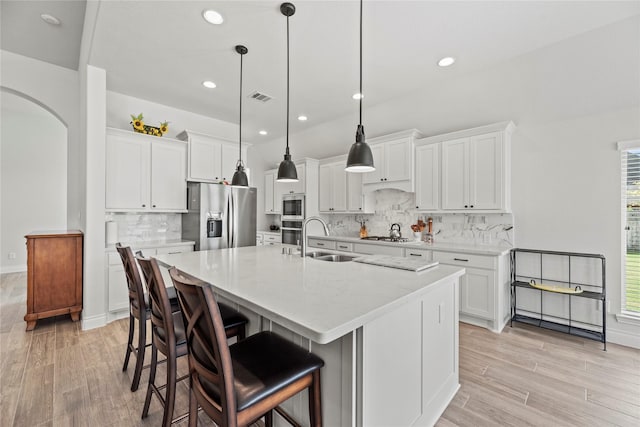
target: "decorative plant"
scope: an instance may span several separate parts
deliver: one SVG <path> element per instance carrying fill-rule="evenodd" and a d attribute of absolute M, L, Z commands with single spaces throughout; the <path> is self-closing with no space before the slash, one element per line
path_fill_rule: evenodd
<path fill-rule="evenodd" d="M 167 133 L 168 129 L 168 121 L 161 122 L 159 127 L 150 126 L 144 124 L 143 119 L 143 114 L 141 113 L 136 116 L 132 114 L 131 117 L 132 120 L 131 123 L 135 132 L 142 133 L 150 135 L 158 136 L 162 136 L 163 134 Z"/>

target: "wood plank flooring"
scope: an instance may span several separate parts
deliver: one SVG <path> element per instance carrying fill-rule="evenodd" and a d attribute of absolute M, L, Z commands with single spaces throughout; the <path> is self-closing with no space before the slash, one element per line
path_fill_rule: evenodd
<path fill-rule="evenodd" d="M 605 353 L 600 343 L 523 325 L 508 327 L 500 334 L 460 323 L 460 390 L 437 423 L 439 427 L 462 426 L 640 426 L 640 350 L 609 344 Z M 154 398 L 148 419 L 140 420 L 145 395 L 148 370 L 144 370 L 139 390 L 132 394 L 130 387 L 135 359 L 131 362 L 127 372 L 121 372 L 129 320 L 117 321 L 98 329 L 83 331 L 66 316 L 40 321 L 34 331 L 26 333 L 23 318 L 26 308 L 26 273 L 0 275 L 0 426 L 159 426 L 162 418 L 161 407 Z M 186 384 L 179 384 L 175 414 L 185 413 L 189 404 Z M 199 426 L 215 425 L 201 413 Z M 186 360 L 181 360 L 179 375 L 186 373 Z M 164 372 L 160 367 L 157 378 L 163 378 Z M 182 427 L 187 425 L 186 420 L 175 425 Z"/>

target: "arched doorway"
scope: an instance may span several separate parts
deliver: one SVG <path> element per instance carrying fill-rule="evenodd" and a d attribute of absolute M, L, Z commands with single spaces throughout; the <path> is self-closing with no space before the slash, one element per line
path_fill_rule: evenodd
<path fill-rule="evenodd" d="M 3 90 L 1 94 L 0 113 L 1 130 L 0 139 L 0 273 L 26 271 L 26 255 L 24 235 L 34 230 L 66 229 L 67 223 L 67 127 L 57 116 L 32 100 L 26 98 L 12 92 Z"/>

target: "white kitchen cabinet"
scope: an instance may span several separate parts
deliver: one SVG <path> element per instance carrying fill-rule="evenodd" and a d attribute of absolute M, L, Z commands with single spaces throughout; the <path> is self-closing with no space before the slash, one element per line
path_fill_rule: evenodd
<path fill-rule="evenodd" d="M 460 278 L 460 311 L 465 314 L 490 320 L 493 320 L 494 314 L 495 294 L 494 271 L 474 268 L 466 268 L 466 273 Z"/>
<path fill-rule="evenodd" d="M 306 158 L 295 162 L 298 175 L 298 182 L 292 183 L 287 183 L 277 182 L 277 169 L 267 170 L 264 175 L 265 214 L 280 214 L 282 209 L 282 195 L 292 193 L 301 193 L 305 194 L 305 216 L 313 216 L 318 214 L 318 160 Z"/>
<path fill-rule="evenodd" d="M 280 233 L 264 233 L 263 236 L 263 245 L 269 245 L 271 246 L 278 245 L 282 242 Z"/>
<path fill-rule="evenodd" d="M 415 180 L 416 202 L 416 209 L 423 210 L 440 210 L 440 144 L 435 143 L 433 144 L 423 145 L 415 147 Z"/>
<path fill-rule="evenodd" d="M 383 182 L 393 182 L 397 181 L 410 180 L 412 171 L 411 156 L 413 147 L 411 138 L 407 137 L 371 146 L 376 170 L 372 172 L 363 174 L 363 184 L 367 184 Z"/>
<path fill-rule="evenodd" d="M 345 212 L 347 209 L 347 174 L 344 169 L 345 167 L 344 162 L 319 165 L 319 208 L 320 212 L 330 213 L 337 212 Z"/>
<path fill-rule="evenodd" d="M 362 174 L 356 173 L 347 173 L 347 212 L 364 212 L 365 210 L 362 183 Z"/>
<path fill-rule="evenodd" d="M 177 135 L 178 139 L 188 142 L 188 180 L 198 182 L 212 182 L 217 183 L 224 180 L 231 182 L 235 169 L 239 154 L 237 141 L 232 141 L 217 137 L 196 132 L 189 130 L 185 130 Z M 246 166 L 248 144 L 243 143 L 242 152 L 242 157 Z"/>
<path fill-rule="evenodd" d="M 181 212 L 186 210 L 186 156 L 187 148 L 185 142 L 113 129 L 107 129 L 105 171 L 105 206 L 107 211 L 138 212 L 152 211 L 157 212 Z"/>

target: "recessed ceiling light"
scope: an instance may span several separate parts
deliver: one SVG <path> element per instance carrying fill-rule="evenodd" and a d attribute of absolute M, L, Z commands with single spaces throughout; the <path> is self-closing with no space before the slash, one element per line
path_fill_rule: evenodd
<path fill-rule="evenodd" d="M 444 57 L 438 61 L 438 65 L 442 67 L 446 67 L 451 65 L 455 62 L 455 58 L 451 57 Z"/>
<path fill-rule="evenodd" d="M 208 9 L 210 10 L 204 10 L 202 14 L 204 19 L 208 22 L 215 25 L 219 25 L 223 23 L 224 19 L 220 13 L 214 10 Z"/>
<path fill-rule="evenodd" d="M 211 89 L 216 88 L 216 84 L 214 82 L 210 81 L 203 81 L 202 84 L 205 87 Z"/>
<path fill-rule="evenodd" d="M 298 120 L 301 121 L 306 121 L 308 119 L 307 116 L 303 115 L 299 115 L 301 116 L 298 116 Z"/>
<path fill-rule="evenodd" d="M 61 22 L 59 19 L 52 15 L 48 14 L 41 14 L 40 16 L 42 20 L 49 24 L 57 26 L 61 24 Z"/>
<path fill-rule="evenodd" d="M 259 133 L 261 135 L 266 135 L 269 133 L 265 130 L 260 130 Z"/>
<path fill-rule="evenodd" d="M 355 100 L 359 100 L 363 98 L 364 96 L 360 93 L 356 93 L 351 97 Z"/>

